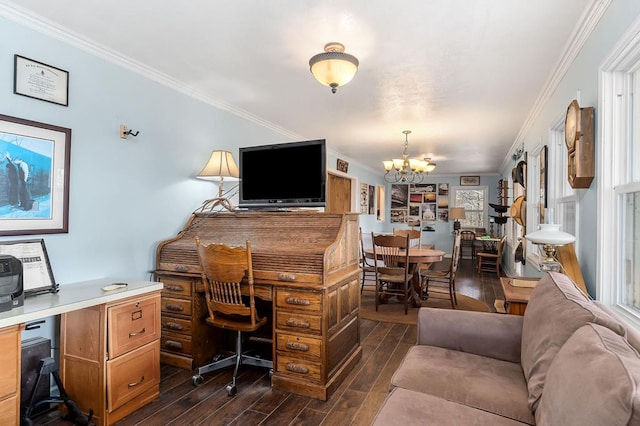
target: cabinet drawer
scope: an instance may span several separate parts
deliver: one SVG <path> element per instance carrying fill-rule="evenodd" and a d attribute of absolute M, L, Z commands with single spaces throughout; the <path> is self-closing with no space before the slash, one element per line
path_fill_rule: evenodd
<path fill-rule="evenodd" d="M 319 381 L 321 376 L 320 363 L 317 363 L 305 360 L 285 356 L 277 355 L 276 370 L 279 373 L 302 378 L 309 380 Z"/>
<path fill-rule="evenodd" d="M 192 329 L 191 320 L 180 318 L 167 314 L 161 314 L 161 325 L 163 332 L 168 331 L 177 332 L 175 333 L 191 334 Z"/>
<path fill-rule="evenodd" d="M 114 358 L 133 349 L 141 346 L 151 341 L 159 339 L 160 335 L 160 295 L 137 299 L 133 299 L 129 302 L 108 308 L 108 349 L 110 358 Z"/>
<path fill-rule="evenodd" d="M 162 333 L 161 342 L 161 346 L 162 350 L 169 351 L 177 353 L 186 354 L 191 354 L 192 350 L 192 342 L 190 337 L 185 335 L 180 335 L 173 333 L 168 333 L 164 332 L 166 333 Z"/>
<path fill-rule="evenodd" d="M 321 294 L 319 293 L 308 292 L 293 290 L 288 290 L 278 289 L 277 292 L 276 303 L 278 308 L 284 308 L 302 310 L 313 312 L 321 312 Z"/>
<path fill-rule="evenodd" d="M 13 396 L 4 400 L 0 400 L 0 425 L 18 425 L 19 423 L 18 409 L 20 404 L 19 403 L 17 395 Z"/>
<path fill-rule="evenodd" d="M 160 280 L 164 285 L 162 292 L 163 296 L 175 297 L 179 297 L 183 296 L 189 298 L 191 297 L 192 291 L 192 286 L 190 280 L 184 280 L 166 277 L 162 277 Z"/>
<path fill-rule="evenodd" d="M 20 380 L 18 375 L 21 370 L 20 365 L 20 334 L 18 326 L 13 326 L 0 330 L 0 364 L 3 368 L 0 368 L 0 400 L 5 397 L 17 393 Z"/>
<path fill-rule="evenodd" d="M 276 326 L 278 329 L 315 334 L 321 334 L 321 316 L 302 313 L 283 311 L 276 311 Z"/>
<path fill-rule="evenodd" d="M 277 350 L 281 352 L 285 355 L 309 357 L 320 362 L 321 348 L 322 350 L 322 343 L 320 339 L 283 333 L 278 333 L 276 338 L 277 344 Z"/>
<path fill-rule="evenodd" d="M 166 297 L 162 296 L 162 306 L 161 308 L 163 312 L 167 312 L 181 314 L 191 316 L 192 312 L 192 304 L 190 300 L 173 298 L 171 297 Z"/>
<path fill-rule="evenodd" d="M 160 357 L 159 342 L 157 340 L 113 360 L 107 361 L 107 393 L 108 411 L 114 410 L 154 386 L 158 386 L 160 381 Z"/>

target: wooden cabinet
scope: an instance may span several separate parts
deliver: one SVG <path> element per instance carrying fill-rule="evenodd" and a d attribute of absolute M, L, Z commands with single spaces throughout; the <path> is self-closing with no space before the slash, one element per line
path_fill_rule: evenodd
<path fill-rule="evenodd" d="M 107 425 L 113 423 L 158 397 L 160 378 L 160 293 L 156 291 L 151 293 L 64 313 L 61 319 L 60 373 L 66 391 L 83 412 L 93 409 L 95 418 L 93 422 L 99 425 Z"/>
<path fill-rule="evenodd" d="M 19 373 L 21 370 L 20 347 L 20 330 L 18 325 L 0 329 L 0 364 L 2 367 L 0 370 L 0 425 L 4 425 L 19 424 L 20 399 L 20 378 Z"/>
<path fill-rule="evenodd" d="M 209 362 L 219 349 L 225 348 L 224 332 L 204 323 L 207 314 L 194 238 L 198 236 L 206 243 L 223 243 L 229 245 L 243 245 L 247 239 L 251 241 L 256 297 L 272 302 L 274 372 L 272 383 L 275 388 L 319 399 L 326 400 L 361 357 L 359 325 L 359 262 L 358 215 L 309 212 L 237 212 L 239 213 L 194 214 L 178 237 L 163 242 L 158 246 L 155 277 L 165 285 L 162 294 L 162 334 L 161 361 L 184 368 L 192 369 Z"/>

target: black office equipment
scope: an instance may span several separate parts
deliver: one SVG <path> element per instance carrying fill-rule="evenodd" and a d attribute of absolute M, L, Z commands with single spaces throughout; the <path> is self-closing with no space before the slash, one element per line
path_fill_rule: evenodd
<path fill-rule="evenodd" d="M 0 312 L 7 311 L 19 306 L 23 306 L 24 301 L 23 282 L 23 271 L 21 261 L 15 257 L 10 255 L 0 255 Z"/>

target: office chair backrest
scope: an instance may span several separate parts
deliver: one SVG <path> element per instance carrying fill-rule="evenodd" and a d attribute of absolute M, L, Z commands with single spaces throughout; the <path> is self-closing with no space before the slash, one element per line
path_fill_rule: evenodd
<path fill-rule="evenodd" d="M 212 244 L 206 245 L 201 243 L 200 239 L 196 237 L 196 245 L 201 267 L 202 280 L 205 288 L 205 294 L 210 317 L 214 318 L 217 312 L 226 315 L 238 315 L 252 318 L 250 323 L 255 324 L 257 317 L 255 306 L 252 265 L 250 242 L 246 240 L 246 247 L 230 247 L 223 244 Z M 247 285 L 249 292 L 249 306 L 242 299 L 242 285 Z"/>

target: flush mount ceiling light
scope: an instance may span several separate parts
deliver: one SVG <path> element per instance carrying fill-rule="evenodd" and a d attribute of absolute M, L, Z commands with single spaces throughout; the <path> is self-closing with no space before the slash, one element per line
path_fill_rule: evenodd
<path fill-rule="evenodd" d="M 329 42 L 324 47 L 324 53 L 320 53 L 313 56 L 309 61 L 310 71 L 321 84 L 331 87 L 332 93 L 336 93 L 338 87 L 346 84 L 352 80 L 357 71 L 359 64 L 358 59 L 352 55 L 344 53 L 345 47 L 341 43 L 335 42 Z"/>
<path fill-rule="evenodd" d="M 386 181 L 393 183 L 420 183 L 428 173 L 432 172 L 435 168 L 436 164 L 430 162 L 430 158 L 418 159 L 409 159 L 408 150 L 408 135 L 412 132 L 409 130 L 404 130 L 405 138 L 403 149 L 402 158 L 382 161 L 386 172 L 384 176 Z"/>

